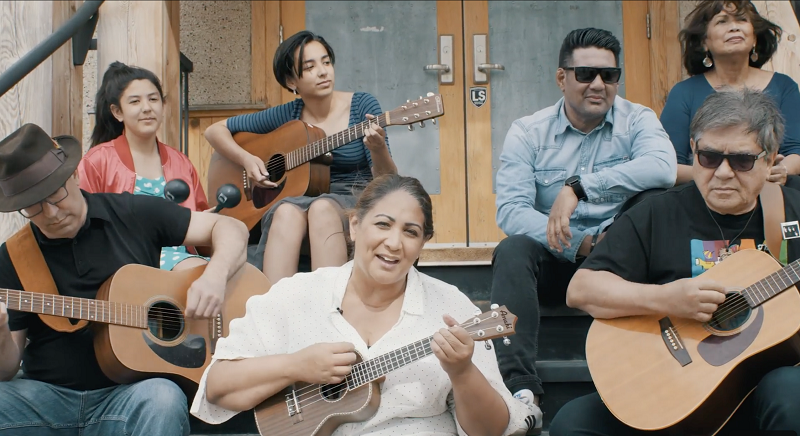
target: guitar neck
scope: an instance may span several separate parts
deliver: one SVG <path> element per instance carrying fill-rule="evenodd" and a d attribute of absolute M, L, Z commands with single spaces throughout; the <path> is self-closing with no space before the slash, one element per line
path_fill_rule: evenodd
<path fill-rule="evenodd" d="M 432 354 L 431 343 L 433 336 L 430 336 L 382 355 L 353 365 L 351 373 L 346 378 L 349 389 L 354 389 L 374 381 L 382 377 L 395 370 L 417 361 Z"/>
<path fill-rule="evenodd" d="M 787 289 L 792 286 L 800 282 L 800 258 L 775 272 L 744 289 L 741 294 L 750 306 L 754 308 Z"/>
<path fill-rule="evenodd" d="M 290 152 L 286 156 L 286 161 L 287 169 L 292 169 L 332 151 L 337 148 L 356 140 L 362 138 L 366 135 L 366 130 L 370 124 L 374 125 L 376 124 L 383 128 L 387 126 L 387 114 L 384 113 L 369 121 L 364 121 L 334 135 L 319 140 Z"/>
<path fill-rule="evenodd" d="M 144 329 L 148 326 L 147 308 L 141 306 L 98 300 L 4 289 L 0 289 L 0 301 L 6 304 L 9 309 L 24 312 L 50 315 L 61 317 L 113 324 Z"/>

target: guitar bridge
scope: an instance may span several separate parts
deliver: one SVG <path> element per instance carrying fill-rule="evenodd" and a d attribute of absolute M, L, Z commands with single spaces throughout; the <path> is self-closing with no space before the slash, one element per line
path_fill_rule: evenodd
<path fill-rule="evenodd" d="M 295 424 L 303 421 L 302 413 L 296 393 L 296 392 L 293 388 L 290 393 L 286 394 L 286 401 L 288 412 L 289 417 L 294 417 L 293 421 Z"/>
<path fill-rule="evenodd" d="M 211 319 L 209 323 L 210 333 L 210 351 L 212 355 L 214 354 L 216 345 L 218 339 L 222 337 L 222 328 L 223 324 L 222 315 L 220 314 L 215 317 Z"/>
<path fill-rule="evenodd" d="M 661 336 L 665 344 L 672 355 L 682 366 L 685 366 L 692 362 L 692 360 L 687 351 L 677 330 L 673 325 L 669 317 L 665 317 L 659 320 Z"/>
<path fill-rule="evenodd" d="M 250 188 L 249 181 L 246 170 L 243 170 L 242 174 L 243 182 L 243 189 L 242 189 L 245 195 L 246 200 L 248 201 L 252 201 L 252 193 Z"/>

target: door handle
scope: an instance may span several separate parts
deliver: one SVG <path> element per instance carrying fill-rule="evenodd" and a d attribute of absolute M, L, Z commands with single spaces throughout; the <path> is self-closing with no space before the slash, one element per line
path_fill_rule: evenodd
<path fill-rule="evenodd" d="M 439 63 L 426 65 L 423 68 L 424 71 L 433 71 L 439 73 L 439 80 L 440 84 L 454 84 L 454 76 L 452 68 L 453 62 L 453 35 L 440 35 L 439 56 Z"/>
<path fill-rule="evenodd" d="M 488 63 L 488 54 L 487 34 L 475 34 L 473 37 L 473 46 L 474 54 L 473 58 L 474 68 L 474 84 L 484 84 L 488 83 L 488 76 L 489 70 L 505 70 L 504 64 Z"/>

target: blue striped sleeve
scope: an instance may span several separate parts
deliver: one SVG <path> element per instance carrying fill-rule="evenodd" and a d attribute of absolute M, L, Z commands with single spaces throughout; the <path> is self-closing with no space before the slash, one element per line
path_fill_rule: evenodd
<path fill-rule="evenodd" d="M 260 134 L 266 134 L 276 129 L 286 123 L 294 119 L 297 112 L 296 107 L 299 101 L 297 100 L 291 102 L 251 114 L 238 115 L 227 119 L 226 125 L 231 134 L 235 134 L 241 132 L 246 132 Z"/>
<path fill-rule="evenodd" d="M 358 99 L 357 106 L 357 112 L 360 116 L 360 121 L 366 120 L 366 115 L 369 114 L 377 117 L 383 113 L 380 105 L 377 99 L 372 95 L 363 91 L 362 93 L 358 93 L 360 98 Z M 372 168 L 373 164 L 371 153 L 367 151 L 366 156 L 370 168 Z M 391 156 L 391 150 L 389 146 L 389 141 L 388 132 L 385 141 L 390 154 Z"/>

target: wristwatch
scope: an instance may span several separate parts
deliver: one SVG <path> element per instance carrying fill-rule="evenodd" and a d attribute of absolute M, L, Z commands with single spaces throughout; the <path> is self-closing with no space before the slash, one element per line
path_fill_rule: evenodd
<path fill-rule="evenodd" d="M 570 177 L 565 180 L 565 186 L 568 186 L 572 188 L 579 201 L 581 200 L 585 201 L 589 199 L 588 198 L 581 184 L 580 176 L 576 175 Z"/>

